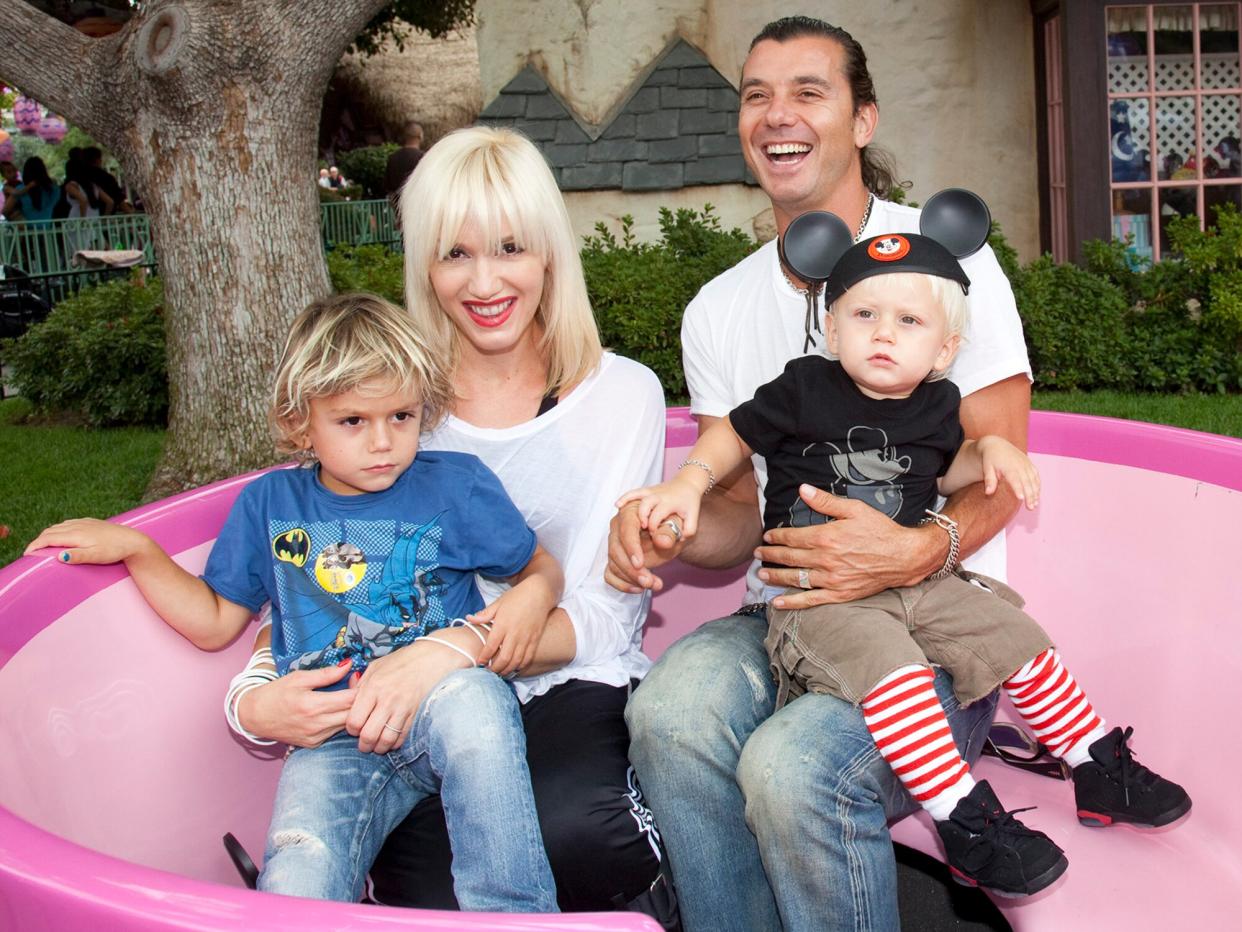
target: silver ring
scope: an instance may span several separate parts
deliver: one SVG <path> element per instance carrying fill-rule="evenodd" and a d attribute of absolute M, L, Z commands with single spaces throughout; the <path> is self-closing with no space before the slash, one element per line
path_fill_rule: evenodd
<path fill-rule="evenodd" d="M 670 517 L 660 524 L 661 527 L 668 525 L 676 542 L 680 542 L 682 538 L 682 530 L 679 522 L 676 517 Z"/>
<path fill-rule="evenodd" d="M 401 734 L 401 729 L 392 726 L 386 722 L 382 727 L 384 729 L 392 731 L 398 734 Z"/>
<path fill-rule="evenodd" d="M 813 588 L 810 579 L 810 571 L 806 568 L 800 568 L 798 572 L 798 587 L 804 589 L 809 589 Z"/>

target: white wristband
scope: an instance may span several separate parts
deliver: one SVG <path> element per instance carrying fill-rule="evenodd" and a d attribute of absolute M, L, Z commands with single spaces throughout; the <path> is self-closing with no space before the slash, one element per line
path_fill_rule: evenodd
<path fill-rule="evenodd" d="M 249 732 L 241 726 L 237 716 L 237 706 L 241 697 L 247 692 L 277 679 L 278 675 L 275 670 L 261 670 L 248 667 L 232 679 L 225 698 L 225 708 L 226 720 L 234 733 L 251 743 L 264 746 L 274 745 L 279 742 L 261 738 Z"/>
<path fill-rule="evenodd" d="M 467 659 L 471 667 L 479 666 L 477 658 L 461 647 L 448 641 L 442 639 L 431 633 L 416 639 L 416 641 L 431 641 L 446 647 L 458 653 Z"/>

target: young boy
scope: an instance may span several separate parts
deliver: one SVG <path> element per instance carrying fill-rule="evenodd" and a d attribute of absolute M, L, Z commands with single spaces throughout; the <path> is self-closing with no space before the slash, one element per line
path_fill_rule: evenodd
<path fill-rule="evenodd" d="M 202 649 L 218 649 L 233 640 L 266 601 L 272 608 L 276 671 L 340 666 L 342 678 L 405 644 L 422 651 L 457 651 L 469 666 L 415 685 L 427 695 L 415 715 L 379 722 L 377 705 L 361 733 L 389 732 L 397 742 L 388 754 L 363 753 L 358 739 L 342 731 L 318 747 L 293 749 L 281 773 L 259 889 L 286 894 L 356 902 L 367 870 L 389 832 L 424 796 L 441 793 L 451 836 L 455 892 L 463 909 L 556 912 L 558 902 L 534 807 L 518 703 L 509 683 L 477 665 L 478 641 L 498 650 L 507 640 L 536 641 L 563 587 L 559 566 L 540 546 L 494 475 L 471 454 L 418 452 L 420 427 L 438 418 L 452 392 L 443 371 L 425 352 L 409 314 L 371 295 L 344 295 L 315 302 L 296 318 L 277 371 L 271 418 L 280 451 L 301 453 L 308 468 L 271 471 L 245 487 L 228 516 L 200 579 L 180 568 L 145 534 L 118 524 L 83 519 L 47 528 L 27 549 L 60 546 L 64 563 L 124 563 L 149 604 L 168 624 Z M 513 579 L 514 585 L 485 610 L 474 574 Z M 432 633 L 468 616 L 482 622 L 461 633 Z"/>
<path fill-rule="evenodd" d="M 845 604 L 784 611 L 769 604 L 768 652 L 778 680 L 778 705 L 807 691 L 829 693 L 860 706 L 877 747 L 903 784 L 935 821 L 956 880 L 1011 896 L 1029 895 L 1053 882 L 1068 865 L 1062 850 L 1043 834 L 1029 829 L 1002 808 L 986 781 L 975 782 L 956 749 L 933 685 L 932 662 L 950 670 L 959 701 L 968 705 L 1002 685 L 1041 743 L 1072 767 L 1079 817 L 1086 824 L 1168 824 L 1190 809 L 1185 791 L 1134 761 L 1127 743 L 1131 729 L 1107 731 L 1038 625 L 1020 610 L 1021 597 L 999 582 L 955 569 L 955 550 L 945 569 L 919 584 Z M 617 507 L 638 500 L 640 517 L 648 531 L 668 522 L 681 539 L 695 535 L 702 494 L 755 453 L 767 458 L 764 527 L 804 526 L 829 520 L 806 507 L 798 492 L 805 483 L 869 504 L 905 526 L 935 520 L 956 540 L 953 522 L 932 510 L 938 497 L 980 480 L 991 495 L 1002 478 L 1031 509 L 1038 502 L 1038 475 L 1027 456 L 999 436 L 964 441 L 958 417 L 960 394 L 946 376 L 966 324 L 968 279 L 954 256 L 933 239 L 912 234 L 875 237 L 851 247 L 834 266 L 825 286 L 827 345 L 835 360 L 813 355 L 792 360 L 782 374 L 704 433 L 672 481 L 623 495 Z M 769 586 L 768 600 L 783 593 Z"/>

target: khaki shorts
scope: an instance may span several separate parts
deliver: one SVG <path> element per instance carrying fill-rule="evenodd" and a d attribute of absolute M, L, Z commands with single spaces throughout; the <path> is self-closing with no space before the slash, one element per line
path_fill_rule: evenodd
<path fill-rule="evenodd" d="M 781 610 L 768 607 L 769 631 L 765 642 L 778 684 L 777 707 L 805 692 L 829 693 L 857 705 L 887 674 L 905 665 L 941 665 L 953 675 L 955 695 L 964 706 L 988 695 L 1034 657 L 1052 645 L 1047 633 L 1021 609 L 1024 600 L 1013 590 L 997 580 L 963 571 L 958 575 L 883 592 L 855 602 L 817 606 L 807 609 Z"/>

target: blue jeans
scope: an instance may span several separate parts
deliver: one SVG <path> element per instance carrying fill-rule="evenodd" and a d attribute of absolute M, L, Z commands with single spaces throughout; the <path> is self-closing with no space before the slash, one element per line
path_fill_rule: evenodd
<path fill-rule="evenodd" d="M 315 749 L 297 749 L 286 762 L 280 776 L 259 890 L 322 899 L 356 902 L 362 891 L 365 875 L 389 832 L 426 796 L 441 793 L 453 852 L 454 891 L 463 909 L 510 912 L 557 912 L 556 890 L 541 838 L 525 755 L 525 740 L 518 701 L 509 685 L 488 670 L 466 669 L 449 674 L 426 696 L 403 746 L 384 755 L 359 752 L 356 738 L 342 732 Z"/>
<path fill-rule="evenodd" d="M 708 623 L 670 647 L 633 695 L 627 708 L 632 760 L 665 840 L 686 932 L 773 930 L 898 930 L 896 864 L 887 825 L 918 808 L 879 754 L 857 707 L 823 694 L 804 694 L 774 714 L 776 689 L 764 643 L 766 620 L 736 615 Z M 949 676 L 940 672 L 935 683 L 959 748 L 971 762 L 978 757 L 995 709 L 996 694 L 962 710 L 953 695 Z"/>

